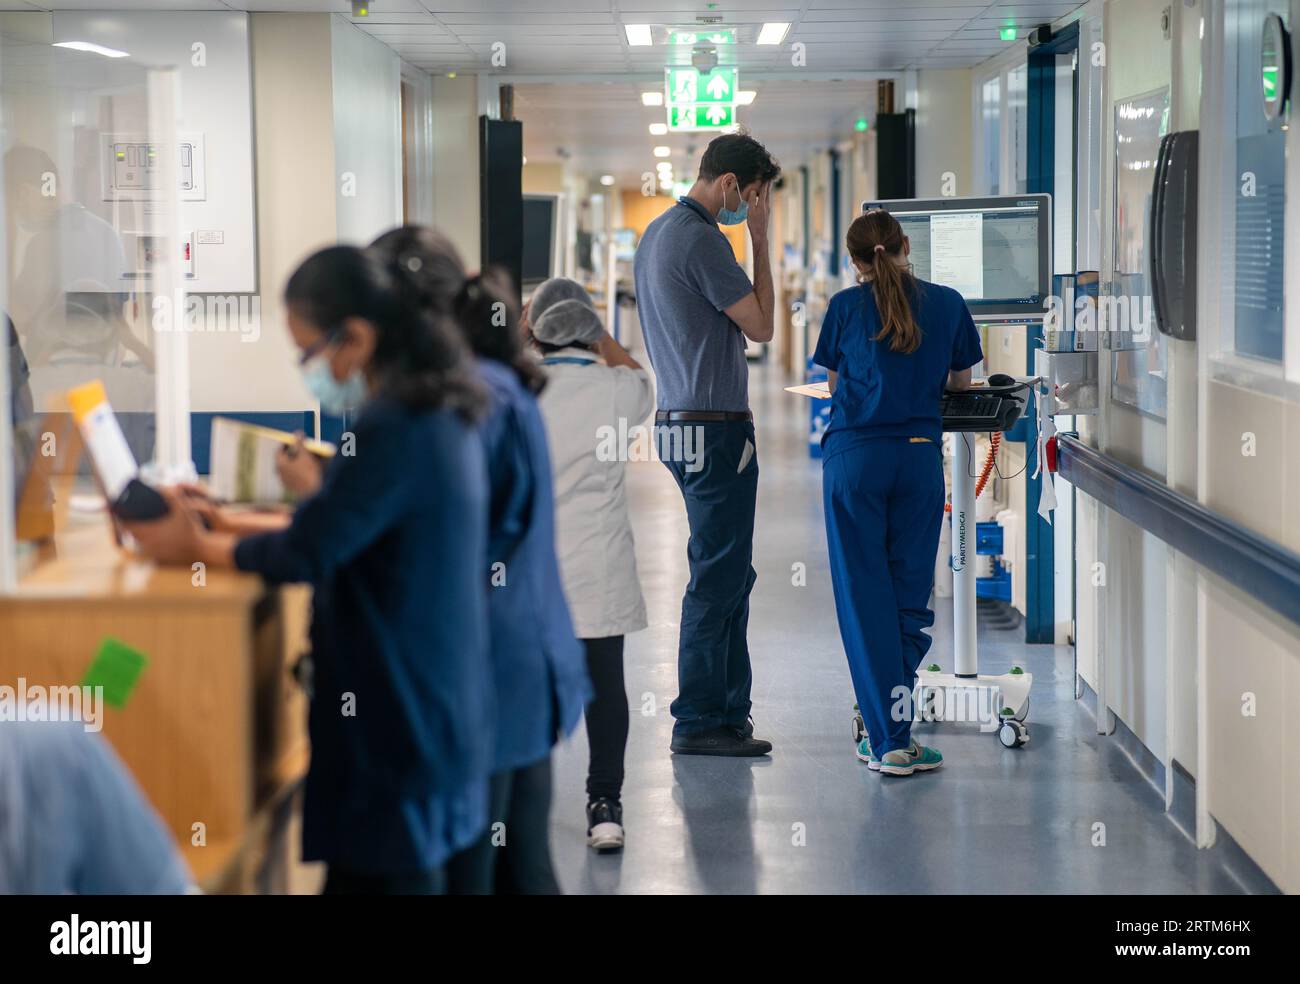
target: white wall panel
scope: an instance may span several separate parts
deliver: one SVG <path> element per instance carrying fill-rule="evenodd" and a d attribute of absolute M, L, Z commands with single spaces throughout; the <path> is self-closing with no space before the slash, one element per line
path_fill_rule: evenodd
<path fill-rule="evenodd" d="M 186 281 L 191 292 L 247 293 L 256 290 L 256 233 L 254 201 L 251 84 L 248 15 L 238 12 L 182 11 L 96 12 L 78 10 L 53 13 L 54 40 L 81 40 L 128 52 L 141 63 L 177 67 L 180 77 L 181 103 L 179 131 L 203 134 L 204 200 L 181 202 L 182 230 L 211 233 L 194 245 L 193 278 Z"/>
<path fill-rule="evenodd" d="M 390 48 L 359 30 L 341 16 L 332 17 L 332 90 L 334 110 L 334 144 L 337 218 L 339 242 L 364 245 L 384 231 L 402 222 L 402 175 L 400 87 L 400 59 Z"/>

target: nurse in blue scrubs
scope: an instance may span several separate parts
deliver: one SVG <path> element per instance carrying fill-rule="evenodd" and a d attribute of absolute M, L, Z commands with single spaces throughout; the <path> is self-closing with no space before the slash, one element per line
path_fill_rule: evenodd
<path fill-rule="evenodd" d="M 489 537 L 481 578 L 487 586 L 492 665 L 496 683 L 497 708 L 490 830 L 476 845 L 451 860 L 448 870 L 450 891 L 459 894 L 558 894 L 550 853 L 551 751 L 556 742 L 575 728 L 591 693 L 583 650 L 574 634 L 555 551 L 553 483 L 545 427 L 536 398 L 546 379 L 538 360 L 525 350 L 513 294 L 506 277 L 467 275 L 453 244 L 433 229 L 407 226 L 385 233 L 370 247 L 383 261 L 407 272 L 430 311 L 459 325 L 477 358 L 478 375 L 487 392 L 490 407 L 480 430 L 487 454 L 490 486 Z"/>
<path fill-rule="evenodd" d="M 310 582 L 313 586 L 310 758 L 303 807 L 303 859 L 327 863 L 326 893 L 436 894 L 445 889 L 444 863 L 485 831 L 492 757 L 493 687 L 489 668 L 486 600 L 481 573 L 487 542 L 487 467 L 475 423 L 486 406 L 460 335 L 403 300 L 410 295 L 397 274 L 361 249 L 339 246 L 316 252 L 292 275 L 285 292 L 290 334 L 300 352 L 305 384 L 330 414 L 359 406 L 349 453 L 333 457 L 318 485 L 281 529 L 248 535 L 240 520 L 207 508 L 210 530 L 199 524 L 187 499 L 169 489 L 170 512 L 164 519 L 128 526 L 144 552 L 163 562 L 239 569 L 261 574 L 269 583 Z"/>
<path fill-rule="evenodd" d="M 954 290 L 913 277 L 907 261 L 911 246 L 896 218 L 881 209 L 858 216 L 846 234 L 847 250 L 859 273 L 859 284 L 831 297 L 813 361 L 827 369 L 833 397 L 831 417 L 823 440 L 823 499 L 834 596 L 838 620 L 857 700 L 868 734 L 859 744 L 857 756 L 883 775 L 907 775 L 940 767 L 943 758 L 935 748 L 920 745 L 911 737 L 912 691 L 920 664 L 932 641 L 924 631 L 935 619 L 928 605 L 946 495 L 942 459 L 940 402 L 944 388 L 965 388 L 982 356 L 978 334 L 962 297 Z"/>

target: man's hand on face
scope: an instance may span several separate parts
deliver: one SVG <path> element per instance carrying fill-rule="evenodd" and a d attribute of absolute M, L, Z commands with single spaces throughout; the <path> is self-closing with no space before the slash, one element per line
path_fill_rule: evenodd
<path fill-rule="evenodd" d="M 765 241 L 767 237 L 770 216 L 771 182 L 765 182 L 751 191 L 747 197 L 748 205 L 747 222 L 752 238 L 757 241 Z"/>

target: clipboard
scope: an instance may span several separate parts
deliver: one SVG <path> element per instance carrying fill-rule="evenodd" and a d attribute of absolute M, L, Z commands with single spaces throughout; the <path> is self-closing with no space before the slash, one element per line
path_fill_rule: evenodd
<path fill-rule="evenodd" d="M 823 381 L 814 383 L 785 387 L 785 391 L 793 394 L 815 399 L 830 399 L 832 395 L 827 382 Z"/>

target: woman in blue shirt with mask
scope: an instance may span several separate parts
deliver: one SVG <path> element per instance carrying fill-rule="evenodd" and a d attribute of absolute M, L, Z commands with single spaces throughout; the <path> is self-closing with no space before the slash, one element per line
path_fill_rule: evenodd
<path fill-rule="evenodd" d="M 911 737 L 911 694 L 921 662 L 932 641 L 922 630 L 934 624 L 928 605 L 944 507 L 940 406 L 943 389 L 969 386 L 972 367 L 983 360 L 978 334 L 962 297 L 952 289 L 914 278 L 907 260 L 910 244 L 897 220 L 883 209 L 860 215 L 847 231 L 846 245 L 861 282 L 831 297 L 813 361 L 827 368 L 833 397 L 831 417 L 823 441 L 823 501 L 836 611 L 857 700 L 869 735 L 858 746 L 858 757 L 880 774 L 907 775 L 940 767 L 943 758 L 936 749 L 918 744 Z"/>
<path fill-rule="evenodd" d="M 504 843 L 493 843 L 493 830 L 448 864 L 449 888 L 453 893 L 558 894 L 549 848 L 552 746 L 575 728 L 590 694 L 583 649 L 575 638 L 555 552 L 553 483 L 545 427 L 535 396 L 546 382 L 540 365 L 525 348 L 510 284 L 493 276 L 468 276 L 451 242 L 430 228 L 403 227 L 382 235 L 370 249 L 386 263 L 408 272 L 429 312 L 459 325 L 477 359 L 478 374 L 488 392 L 489 408 L 480 429 L 489 468 L 489 536 L 480 579 L 487 586 L 491 663 L 496 683 L 497 710 L 490 824 L 504 823 Z"/>
<path fill-rule="evenodd" d="M 488 781 L 492 768 L 492 687 L 481 563 L 487 548 L 488 471 L 475 424 L 486 404 L 461 337 L 416 305 L 401 275 L 360 249 L 339 245 L 308 257 L 290 280 L 285 293 L 290 335 L 301 353 L 305 382 L 328 413 L 360 405 L 348 454 L 337 454 L 283 529 L 247 535 L 248 526 L 211 509 L 206 530 L 180 495 L 169 490 L 170 513 L 160 520 L 128 525 L 144 552 L 161 561 L 259 572 L 270 583 L 310 582 L 314 587 L 309 726 L 311 754 L 303 805 L 303 859 L 327 862 L 326 893 L 434 894 L 444 890 L 446 859 L 476 840 L 487 825 Z"/>

